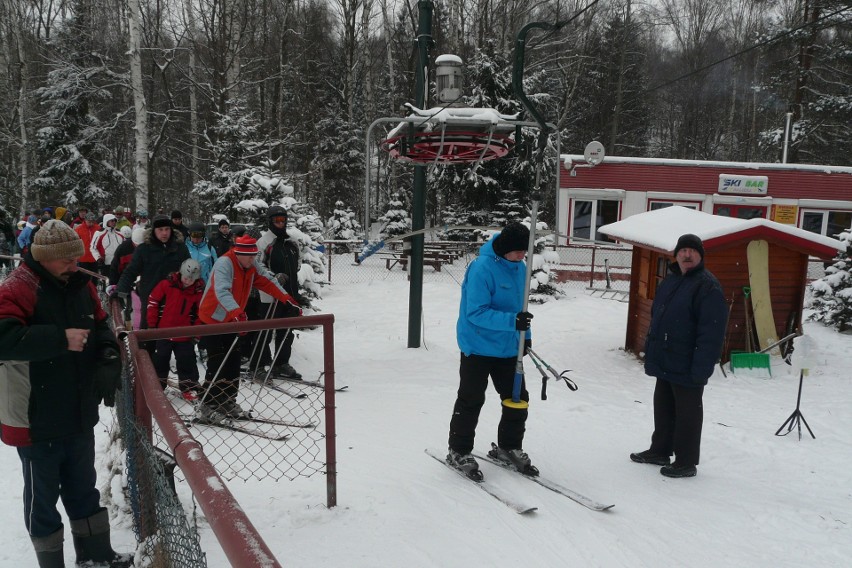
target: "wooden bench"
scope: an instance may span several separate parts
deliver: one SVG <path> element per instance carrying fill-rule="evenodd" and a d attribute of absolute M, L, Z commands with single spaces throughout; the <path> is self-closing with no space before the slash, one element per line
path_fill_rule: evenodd
<path fill-rule="evenodd" d="M 406 271 L 409 258 L 408 256 L 394 255 L 394 256 L 385 256 L 386 265 L 386 269 L 390 270 L 395 266 L 399 266 Z M 442 264 L 445 262 L 437 258 L 428 258 L 424 257 L 423 262 L 424 265 L 432 266 L 436 272 L 440 272 Z"/>

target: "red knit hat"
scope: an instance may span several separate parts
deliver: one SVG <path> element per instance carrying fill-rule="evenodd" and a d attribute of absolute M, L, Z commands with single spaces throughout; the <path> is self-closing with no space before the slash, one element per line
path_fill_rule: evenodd
<path fill-rule="evenodd" d="M 236 255 L 256 255 L 258 251 L 258 248 L 256 244 L 257 240 L 248 235 L 244 235 L 236 239 L 233 249 Z"/>

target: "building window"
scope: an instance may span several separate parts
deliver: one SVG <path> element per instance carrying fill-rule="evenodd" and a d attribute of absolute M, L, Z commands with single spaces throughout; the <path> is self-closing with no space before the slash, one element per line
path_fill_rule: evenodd
<path fill-rule="evenodd" d="M 802 215 L 801 228 L 814 233 L 834 238 L 843 231 L 849 230 L 852 225 L 852 211 L 804 211 Z"/>
<path fill-rule="evenodd" d="M 666 201 L 662 200 L 649 200 L 648 205 L 648 210 L 651 211 L 662 209 L 675 205 L 695 210 L 700 210 L 700 206 L 698 203 L 694 202 Z"/>
<path fill-rule="evenodd" d="M 738 205 L 722 204 L 716 204 L 714 207 L 714 214 L 721 216 L 732 217 L 742 219 L 766 218 L 767 206 Z"/>
<path fill-rule="evenodd" d="M 573 199 L 573 212 L 571 236 L 580 239 L 593 239 L 599 241 L 615 242 L 615 240 L 602 233 L 598 232 L 598 228 L 604 225 L 618 221 L 619 201 L 601 199 L 595 200 Z"/>

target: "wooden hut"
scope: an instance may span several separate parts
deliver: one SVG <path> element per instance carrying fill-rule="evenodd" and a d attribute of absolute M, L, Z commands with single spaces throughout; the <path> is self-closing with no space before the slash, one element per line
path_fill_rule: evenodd
<path fill-rule="evenodd" d="M 709 214 L 678 206 L 674 206 L 631 216 L 624 220 L 600 227 L 601 232 L 633 246 L 625 348 L 638 355 L 642 354 L 650 321 L 650 312 L 657 286 L 667 274 L 668 264 L 672 262 L 677 241 L 682 234 L 693 233 L 702 239 L 705 250 L 704 265 L 719 279 L 728 302 L 730 315 L 722 360 L 727 361 L 732 350 L 746 350 L 746 310 L 748 305 L 743 289 L 750 286 L 747 252 L 748 244 L 755 240 L 766 240 L 769 245 L 769 276 L 771 301 L 777 337 L 784 337 L 800 326 L 806 286 L 809 256 L 828 261 L 846 248 L 840 241 L 766 219 L 738 219 Z"/>

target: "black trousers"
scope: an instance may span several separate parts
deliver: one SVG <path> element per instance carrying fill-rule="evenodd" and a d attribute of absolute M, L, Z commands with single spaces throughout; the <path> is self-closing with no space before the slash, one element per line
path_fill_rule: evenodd
<path fill-rule="evenodd" d="M 156 340 L 156 349 L 153 362 L 157 375 L 165 388 L 170 368 L 171 355 L 174 353 L 180 390 L 185 392 L 190 389 L 197 389 L 199 376 L 193 341 L 173 341 L 169 339 Z"/>
<path fill-rule="evenodd" d="M 254 356 L 250 359 L 249 366 L 254 367 L 258 365 L 269 365 L 272 361 L 272 354 L 279 353 L 274 365 L 281 365 L 289 362 L 292 352 L 292 347 L 295 336 L 292 329 L 281 329 L 275 330 L 261 331 L 250 334 L 252 338 Z M 274 304 L 258 302 L 253 313 L 248 313 L 250 319 L 255 320 L 294 317 L 299 315 L 299 309 L 286 302 L 276 302 L 274 311 L 270 307 Z M 274 344 L 274 352 L 270 352 L 269 344 L 274 334 L 275 339 Z"/>
<path fill-rule="evenodd" d="M 699 465 L 700 445 L 703 420 L 703 395 L 704 387 L 688 387 L 657 379 L 654 394 L 654 430 L 650 449 L 655 453 L 669 456 L 675 454 L 675 465 L 682 466 Z"/>
<path fill-rule="evenodd" d="M 202 339 L 202 344 L 208 353 L 207 368 L 205 376 L 205 384 L 202 390 L 207 390 L 209 385 L 209 391 L 204 399 L 204 403 L 214 407 L 220 406 L 226 402 L 236 400 L 239 387 L 240 365 L 240 353 L 238 347 L 234 343 L 239 336 L 235 334 L 222 334 L 224 335 L 207 336 Z"/>
<path fill-rule="evenodd" d="M 21 461 L 24 481 L 24 521 L 31 537 L 46 537 L 63 527 L 61 516 L 57 509 L 57 501 L 61 499 L 70 521 L 84 519 L 100 510 L 100 493 L 96 487 L 97 477 L 94 464 L 95 456 L 95 443 L 93 431 L 88 430 L 59 440 L 37 442 L 17 449 Z"/>
<path fill-rule="evenodd" d="M 511 399 L 514 381 L 516 358 L 500 358 L 475 355 L 467 356 L 462 353 L 460 364 L 460 383 L 450 425 L 448 446 L 460 454 L 470 453 L 474 447 L 475 432 L 490 377 L 500 397 L 502 413 L 498 428 L 497 444 L 504 449 L 522 449 L 528 410 L 508 407 L 502 404 L 503 399 Z M 525 401 L 529 401 L 529 395 L 522 381 L 520 398 Z"/>

